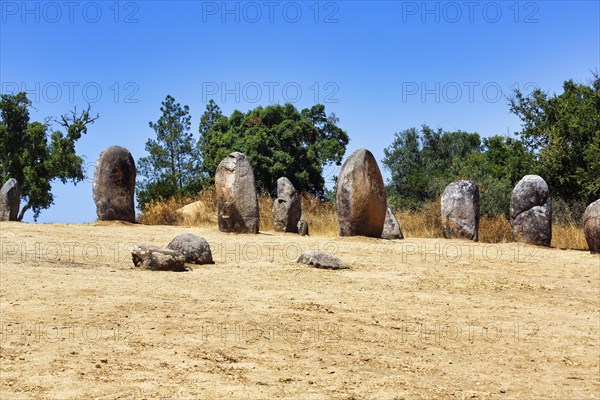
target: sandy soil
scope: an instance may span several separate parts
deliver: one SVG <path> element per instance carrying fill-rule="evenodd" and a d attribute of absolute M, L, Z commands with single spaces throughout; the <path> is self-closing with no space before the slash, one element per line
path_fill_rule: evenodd
<path fill-rule="evenodd" d="M 586 252 L 539 248 L 514 244 L 495 245 L 436 239 L 381 240 L 365 238 L 331 238 L 305 237 L 267 232 L 256 235 L 222 234 L 214 228 L 189 228 L 119 224 L 47 225 L 0 223 L 1 252 L 0 283 L 0 399 L 41 398 L 211 398 L 296 398 L 300 399 L 427 398 L 488 399 L 540 398 L 577 399 L 600 397 L 600 257 Z M 167 244 L 178 232 L 198 233 L 210 241 L 216 265 L 195 266 L 188 273 L 153 272 L 134 269 L 128 251 L 132 243 Z M 351 266 L 351 270 L 335 271 L 319 270 L 294 263 L 299 250 L 318 248 L 334 252 Z"/>

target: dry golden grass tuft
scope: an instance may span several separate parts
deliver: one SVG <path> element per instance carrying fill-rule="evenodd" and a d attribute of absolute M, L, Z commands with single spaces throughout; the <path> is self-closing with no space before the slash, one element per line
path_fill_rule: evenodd
<path fill-rule="evenodd" d="M 479 241 L 486 243 L 506 243 L 512 241 L 512 235 L 510 223 L 504 216 L 481 218 L 479 228 Z"/>
<path fill-rule="evenodd" d="M 273 204 L 273 200 L 268 193 L 261 193 L 258 198 L 258 202 L 260 222 L 260 231 L 269 231 L 273 230 L 272 211 Z"/>
<path fill-rule="evenodd" d="M 585 237 L 584 228 L 583 224 L 569 223 L 570 224 L 563 225 L 553 224 L 552 231 L 552 241 L 551 246 L 557 248 L 570 249 L 589 250 Z"/>
<path fill-rule="evenodd" d="M 213 188 L 201 191 L 195 199 L 190 199 L 187 204 L 181 208 L 181 213 L 183 217 L 179 224 L 187 226 L 217 225 L 218 223 L 217 208 L 215 190 Z"/>
<path fill-rule="evenodd" d="M 398 221 L 401 227 L 404 237 L 440 238 L 443 237 L 441 225 L 440 204 L 439 200 L 436 202 L 432 202 L 425 205 L 421 210 L 415 211 L 404 211 L 395 214 Z"/>
<path fill-rule="evenodd" d="M 151 204 L 140 217 L 140 223 L 150 225 L 172 225 L 195 226 L 210 225 L 214 226 L 218 223 L 216 199 L 214 189 L 203 190 L 195 199 L 186 198 L 174 199 Z M 421 210 L 396 212 L 396 217 L 403 231 L 404 237 L 435 238 L 443 238 L 441 225 L 440 200 L 426 204 Z M 301 195 L 303 218 L 308 222 L 310 234 L 318 236 L 337 236 L 339 231 L 336 211 L 334 205 L 322 201 L 316 197 L 305 193 Z M 553 224 L 552 246 L 558 248 L 577 249 L 588 250 L 582 224 L 570 223 L 565 225 Z M 482 218 L 480 221 L 479 234 L 479 241 L 485 243 L 506 243 L 512 241 L 510 222 L 503 216 Z M 266 193 L 259 195 L 260 231 L 273 231 L 272 216 L 273 199 Z"/>
<path fill-rule="evenodd" d="M 186 203 L 186 199 L 171 198 L 167 200 L 153 202 L 146 207 L 138 219 L 141 224 L 150 225 L 179 225 L 182 219 L 182 215 L 178 210 Z"/>
<path fill-rule="evenodd" d="M 324 236 L 336 236 L 339 234 L 337 213 L 332 204 L 322 201 L 316 197 L 305 193 L 301 195 L 301 200 L 303 219 L 307 221 L 309 228 L 309 234 Z"/>

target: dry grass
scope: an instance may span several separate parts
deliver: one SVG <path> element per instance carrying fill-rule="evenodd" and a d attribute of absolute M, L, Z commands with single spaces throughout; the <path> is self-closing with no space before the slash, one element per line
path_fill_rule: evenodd
<path fill-rule="evenodd" d="M 432 202 L 426 205 L 420 211 L 404 211 L 395 214 L 398 221 L 401 227 L 404 237 L 440 238 L 443 237 L 441 224 L 440 205 L 439 200 L 436 202 Z"/>
<path fill-rule="evenodd" d="M 491 218 L 481 218 L 479 229 L 479 241 L 486 243 L 506 243 L 512 241 L 512 235 L 510 223 L 504 216 L 498 216 Z"/>
<path fill-rule="evenodd" d="M 141 215 L 138 217 L 139 223 L 147 225 L 176 225 L 180 224 L 182 217 L 181 213 L 178 210 L 183 206 L 189 202 L 189 199 L 172 198 L 167 200 L 154 202 L 147 206 Z"/>
<path fill-rule="evenodd" d="M 202 191 L 195 199 L 185 198 L 168 200 L 151 204 L 140 217 L 140 223 L 150 225 L 217 226 L 217 209 L 214 189 Z M 440 200 L 425 205 L 421 210 L 396 212 L 396 217 L 406 238 L 412 237 L 427 238 L 443 238 L 442 234 L 440 210 Z M 318 236 L 338 236 L 338 224 L 336 210 L 330 203 L 323 202 L 314 196 L 302 193 L 301 198 L 303 217 L 308 223 L 310 234 Z M 586 243 L 582 224 L 570 223 L 565 225 L 553 224 L 552 246 L 557 248 L 578 249 L 586 250 L 588 248 Z M 507 243 L 512 241 L 511 227 L 509 222 L 503 215 L 491 218 L 481 218 L 479 232 L 479 241 L 486 243 Z M 264 193 L 259 196 L 260 230 L 265 231 L 273 230 L 272 216 L 272 208 L 273 200 L 268 194 Z"/>
<path fill-rule="evenodd" d="M 567 249 L 571 249 L 588 250 L 588 246 L 585 237 L 583 224 L 568 223 L 570 224 L 562 225 L 554 224 L 552 228 L 552 247 Z"/>

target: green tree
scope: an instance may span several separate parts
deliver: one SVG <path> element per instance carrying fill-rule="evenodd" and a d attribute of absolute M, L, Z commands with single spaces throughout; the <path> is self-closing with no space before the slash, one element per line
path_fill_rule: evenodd
<path fill-rule="evenodd" d="M 150 202 L 175 196 L 189 196 L 194 195 L 201 189 L 200 168 L 200 163 L 198 155 L 198 146 L 190 130 L 191 118 L 188 105 L 182 107 L 172 96 L 168 95 L 159 110 L 163 113 L 156 122 L 149 122 L 149 127 L 155 131 L 157 139 L 149 139 L 146 143 L 145 148 L 149 155 L 138 160 L 138 172 L 144 178 L 138 181 L 136 191 L 139 206 L 142 210 Z"/>
<path fill-rule="evenodd" d="M 503 215 L 508 216 L 510 201 L 512 190 L 517 182 L 530 171 L 533 163 L 533 156 L 529 153 L 525 144 L 520 140 L 515 138 L 496 135 L 491 137 L 484 138 L 481 152 L 472 154 L 464 160 L 456 176 L 463 179 L 468 179 L 477 183 L 480 191 L 480 204 L 481 214 L 487 216 Z"/>
<path fill-rule="evenodd" d="M 525 96 L 517 89 L 510 101 L 510 110 L 522 120 L 521 137 L 535 158 L 535 162 L 533 172 L 542 176 L 548 183 L 553 195 L 570 202 L 577 200 L 590 202 L 600 197 L 600 77 L 596 73 L 589 84 L 578 84 L 570 80 L 563 82 L 563 94 L 551 96 L 539 89 L 535 90 L 529 96 Z"/>
<path fill-rule="evenodd" d="M 427 201 L 433 201 L 441 194 L 446 185 L 462 173 L 464 164 L 469 157 L 480 152 L 481 148 L 481 140 L 478 134 L 460 131 L 452 132 L 445 132 L 440 129 L 434 130 L 424 124 L 420 131 L 415 128 L 411 128 L 395 134 L 394 140 L 390 146 L 384 149 L 383 165 L 391 172 L 391 178 L 387 186 L 387 192 L 390 198 L 390 203 L 396 207 L 401 208 L 415 209 L 419 208 Z"/>
<path fill-rule="evenodd" d="M 84 179 L 83 159 L 76 154 L 75 143 L 82 135 L 87 133 L 88 125 L 93 124 L 98 117 L 90 117 L 90 107 L 78 114 L 76 109 L 68 114 L 62 115 L 58 124 L 64 128 L 66 132 L 52 131 L 52 117 L 43 122 L 30 122 L 29 109 L 31 103 L 24 92 L 16 94 L 5 94 L 0 97 L 0 153 L 2 157 L 0 165 L 0 176 L 2 183 L 11 178 L 15 178 L 19 183 L 24 204 L 19 213 L 18 220 L 22 220 L 27 210 L 31 209 L 34 213 L 34 221 L 38 218 L 41 210 L 49 208 L 53 203 L 52 182 L 57 179 L 64 183 L 71 181 L 76 184 Z"/>
<path fill-rule="evenodd" d="M 253 166 L 258 188 L 275 193 L 277 179 L 282 176 L 288 177 L 298 191 L 305 191 L 322 196 L 324 192 L 323 168 L 330 164 L 340 165 L 349 140 L 348 134 L 336 125 L 340 120 L 333 114 L 326 116 L 324 105 L 318 104 L 312 107 L 299 111 L 291 104 L 258 107 L 245 113 L 235 110 L 229 118 L 221 114 L 220 108 L 210 101 L 200 123 L 200 151 L 202 155 L 202 171 L 212 184 L 216 169 L 220 161 L 232 151 L 240 151 L 248 157 Z"/>

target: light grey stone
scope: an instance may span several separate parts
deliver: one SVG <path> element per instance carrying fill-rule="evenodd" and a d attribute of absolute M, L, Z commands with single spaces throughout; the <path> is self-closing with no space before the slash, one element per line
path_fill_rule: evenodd
<path fill-rule="evenodd" d="M 216 197 L 218 212 L 218 221 L 219 229 L 224 232 L 247 233 L 259 233 L 259 215 L 258 200 L 253 169 L 249 161 L 243 153 L 233 152 L 220 162 L 216 170 L 215 181 Z"/>
<path fill-rule="evenodd" d="M 510 205 L 510 219 L 511 223 L 513 240 L 517 242 L 521 242 L 536 245 L 550 246 L 552 235 L 552 203 L 548 186 L 544 180 L 540 176 L 534 175 L 526 175 L 517 184 L 513 190 Z"/>
<path fill-rule="evenodd" d="M 391 240 L 394 239 L 404 239 L 403 234 L 400 226 L 393 212 L 388 205 L 386 212 L 386 216 L 383 230 L 381 238 Z"/>
<path fill-rule="evenodd" d="M 442 195 L 441 202 L 441 218 L 444 238 L 468 239 L 469 240 L 478 241 L 478 232 L 480 216 L 479 197 L 479 190 L 476 184 L 470 181 L 462 180 L 451 183 L 446 187 Z"/>
<path fill-rule="evenodd" d="M 185 257 L 177 251 L 150 245 L 136 245 L 132 251 L 132 261 L 136 267 L 152 270 L 173 271 L 185 271 Z"/>
<path fill-rule="evenodd" d="M 273 207 L 272 209 L 274 230 L 280 232 L 287 232 L 298 233 L 298 222 L 302 215 L 300 199 L 292 183 L 285 177 L 280 177 L 277 182 L 277 197 L 274 201 Z"/>
<path fill-rule="evenodd" d="M 329 253 L 323 251 L 315 250 L 309 250 L 303 252 L 298 259 L 297 262 L 309 265 L 315 267 L 315 268 L 336 270 L 341 269 L 346 269 L 350 268 L 337 257 Z"/>
<path fill-rule="evenodd" d="M 207 241 L 202 237 L 189 233 L 185 233 L 176 236 L 167 246 L 167 249 L 175 250 L 183 255 L 186 263 L 201 264 L 214 264 L 210 247 Z"/>
<path fill-rule="evenodd" d="M 588 246 L 591 253 L 600 253 L 600 199 L 588 205 L 586 209 L 583 216 L 585 235 Z"/>
<path fill-rule="evenodd" d="M 4 184 L 0 190 L 0 221 L 17 221 L 20 205 L 20 188 L 17 179 L 11 178 L 4 183 Z"/>

